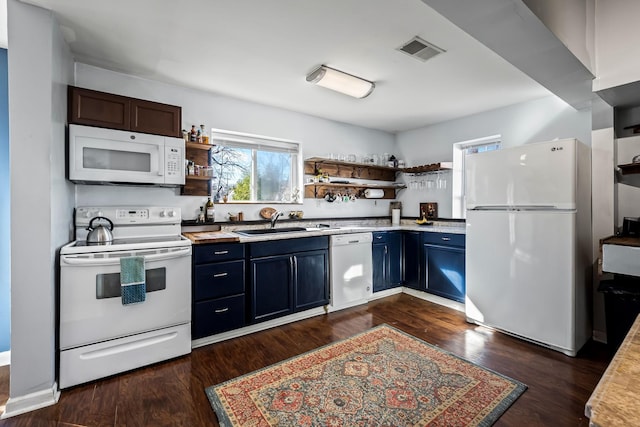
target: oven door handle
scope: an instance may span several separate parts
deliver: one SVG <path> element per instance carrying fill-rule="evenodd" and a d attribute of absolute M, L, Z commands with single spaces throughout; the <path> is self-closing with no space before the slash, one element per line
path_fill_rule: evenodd
<path fill-rule="evenodd" d="M 120 265 L 120 258 L 76 258 L 72 256 L 63 256 L 62 261 L 64 264 L 73 265 L 93 266 L 112 265 Z M 183 248 L 167 253 L 148 255 L 144 255 L 145 262 L 165 260 L 177 258 L 190 255 L 191 253 L 191 247 Z"/>

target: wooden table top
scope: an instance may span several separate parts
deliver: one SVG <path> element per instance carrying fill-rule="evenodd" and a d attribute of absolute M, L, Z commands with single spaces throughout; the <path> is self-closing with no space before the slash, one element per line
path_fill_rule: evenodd
<path fill-rule="evenodd" d="M 234 242 L 240 242 L 240 237 L 236 234 L 231 232 L 215 231 L 202 231 L 200 232 L 187 232 L 181 233 L 186 237 L 191 240 L 193 244 L 223 243 Z"/>
<path fill-rule="evenodd" d="M 627 335 L 592 394 L 585 407 L 585 414 L 590 420 L 590 426 L 600 427 L 629 426 L 640 426 L 640 412 L 638 408 L 638 398 L 640 394 L 640 316 L 638 316 Z"/>

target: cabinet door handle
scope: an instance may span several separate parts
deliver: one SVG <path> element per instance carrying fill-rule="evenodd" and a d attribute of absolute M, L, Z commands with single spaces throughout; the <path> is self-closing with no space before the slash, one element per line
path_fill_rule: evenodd
<path fill-rule="evenodd" d="M 451 239 L 448 237 L 442 237 L 441 239 L 444 241 L 448 241 Z"/>
<path fill-rule="evenodd" d="M 213 275 L 214 278 L 223 277 L 227 276 L 229 274 L 226 272 L 222 272 L 224 273 L 218 273 Z"/>
<path fill-rule="evenodd" d="M 225 251 L 214 251 L 214 255 L 221 255 L 228 254 L 229 251 L 227 250 L 223 250 Z"/>
<path fill-rule="evenodd" d="M 223 308 L 214 310 L 215 313 L 223 313 L 228 311 L 230 309 L 227 307 Z"/>
<path fill-rule="evenodd" d="M 376 236 L 376 239 L 382 239 L 383 236 Z"/>

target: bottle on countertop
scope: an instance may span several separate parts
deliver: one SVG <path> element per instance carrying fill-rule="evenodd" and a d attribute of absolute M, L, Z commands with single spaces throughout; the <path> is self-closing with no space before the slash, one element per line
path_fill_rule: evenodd
<path fill-rule="evenodd" d="M 198 217 L 198 223 L 204 223 L 205 221 L 205 215 L 203 206 L 200 206 L 200 211 Z"/>
<path fill-rule="evenodd" d="M 205 206 L 205 222 L 210 223 L 215 222 L 215 206 L 210 196 L 208 199 Z"/>

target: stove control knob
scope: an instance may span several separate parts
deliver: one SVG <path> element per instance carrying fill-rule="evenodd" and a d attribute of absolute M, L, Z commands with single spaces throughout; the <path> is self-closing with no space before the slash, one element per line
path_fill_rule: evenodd
<path fill-rule="evenodd" d="M 162 210 L 164 211 L 160 211 L 159 216 L 161 217 L 165 217 L 167 215 L 166 211 Z"/>
<path fill-rule="evenodd" d="M 81 215 L 85 218 L 87 218 L 87 219 L 91 217 L 91 213 L 89 211 L 85 211 L 83 215 Z"/>
<path fill-rule="evenodd" d="M 174 210 L 170 210 L 168 213 L 169 218 L 170 217 L 174 217 L 176 216 L 176 212 Z"/>

